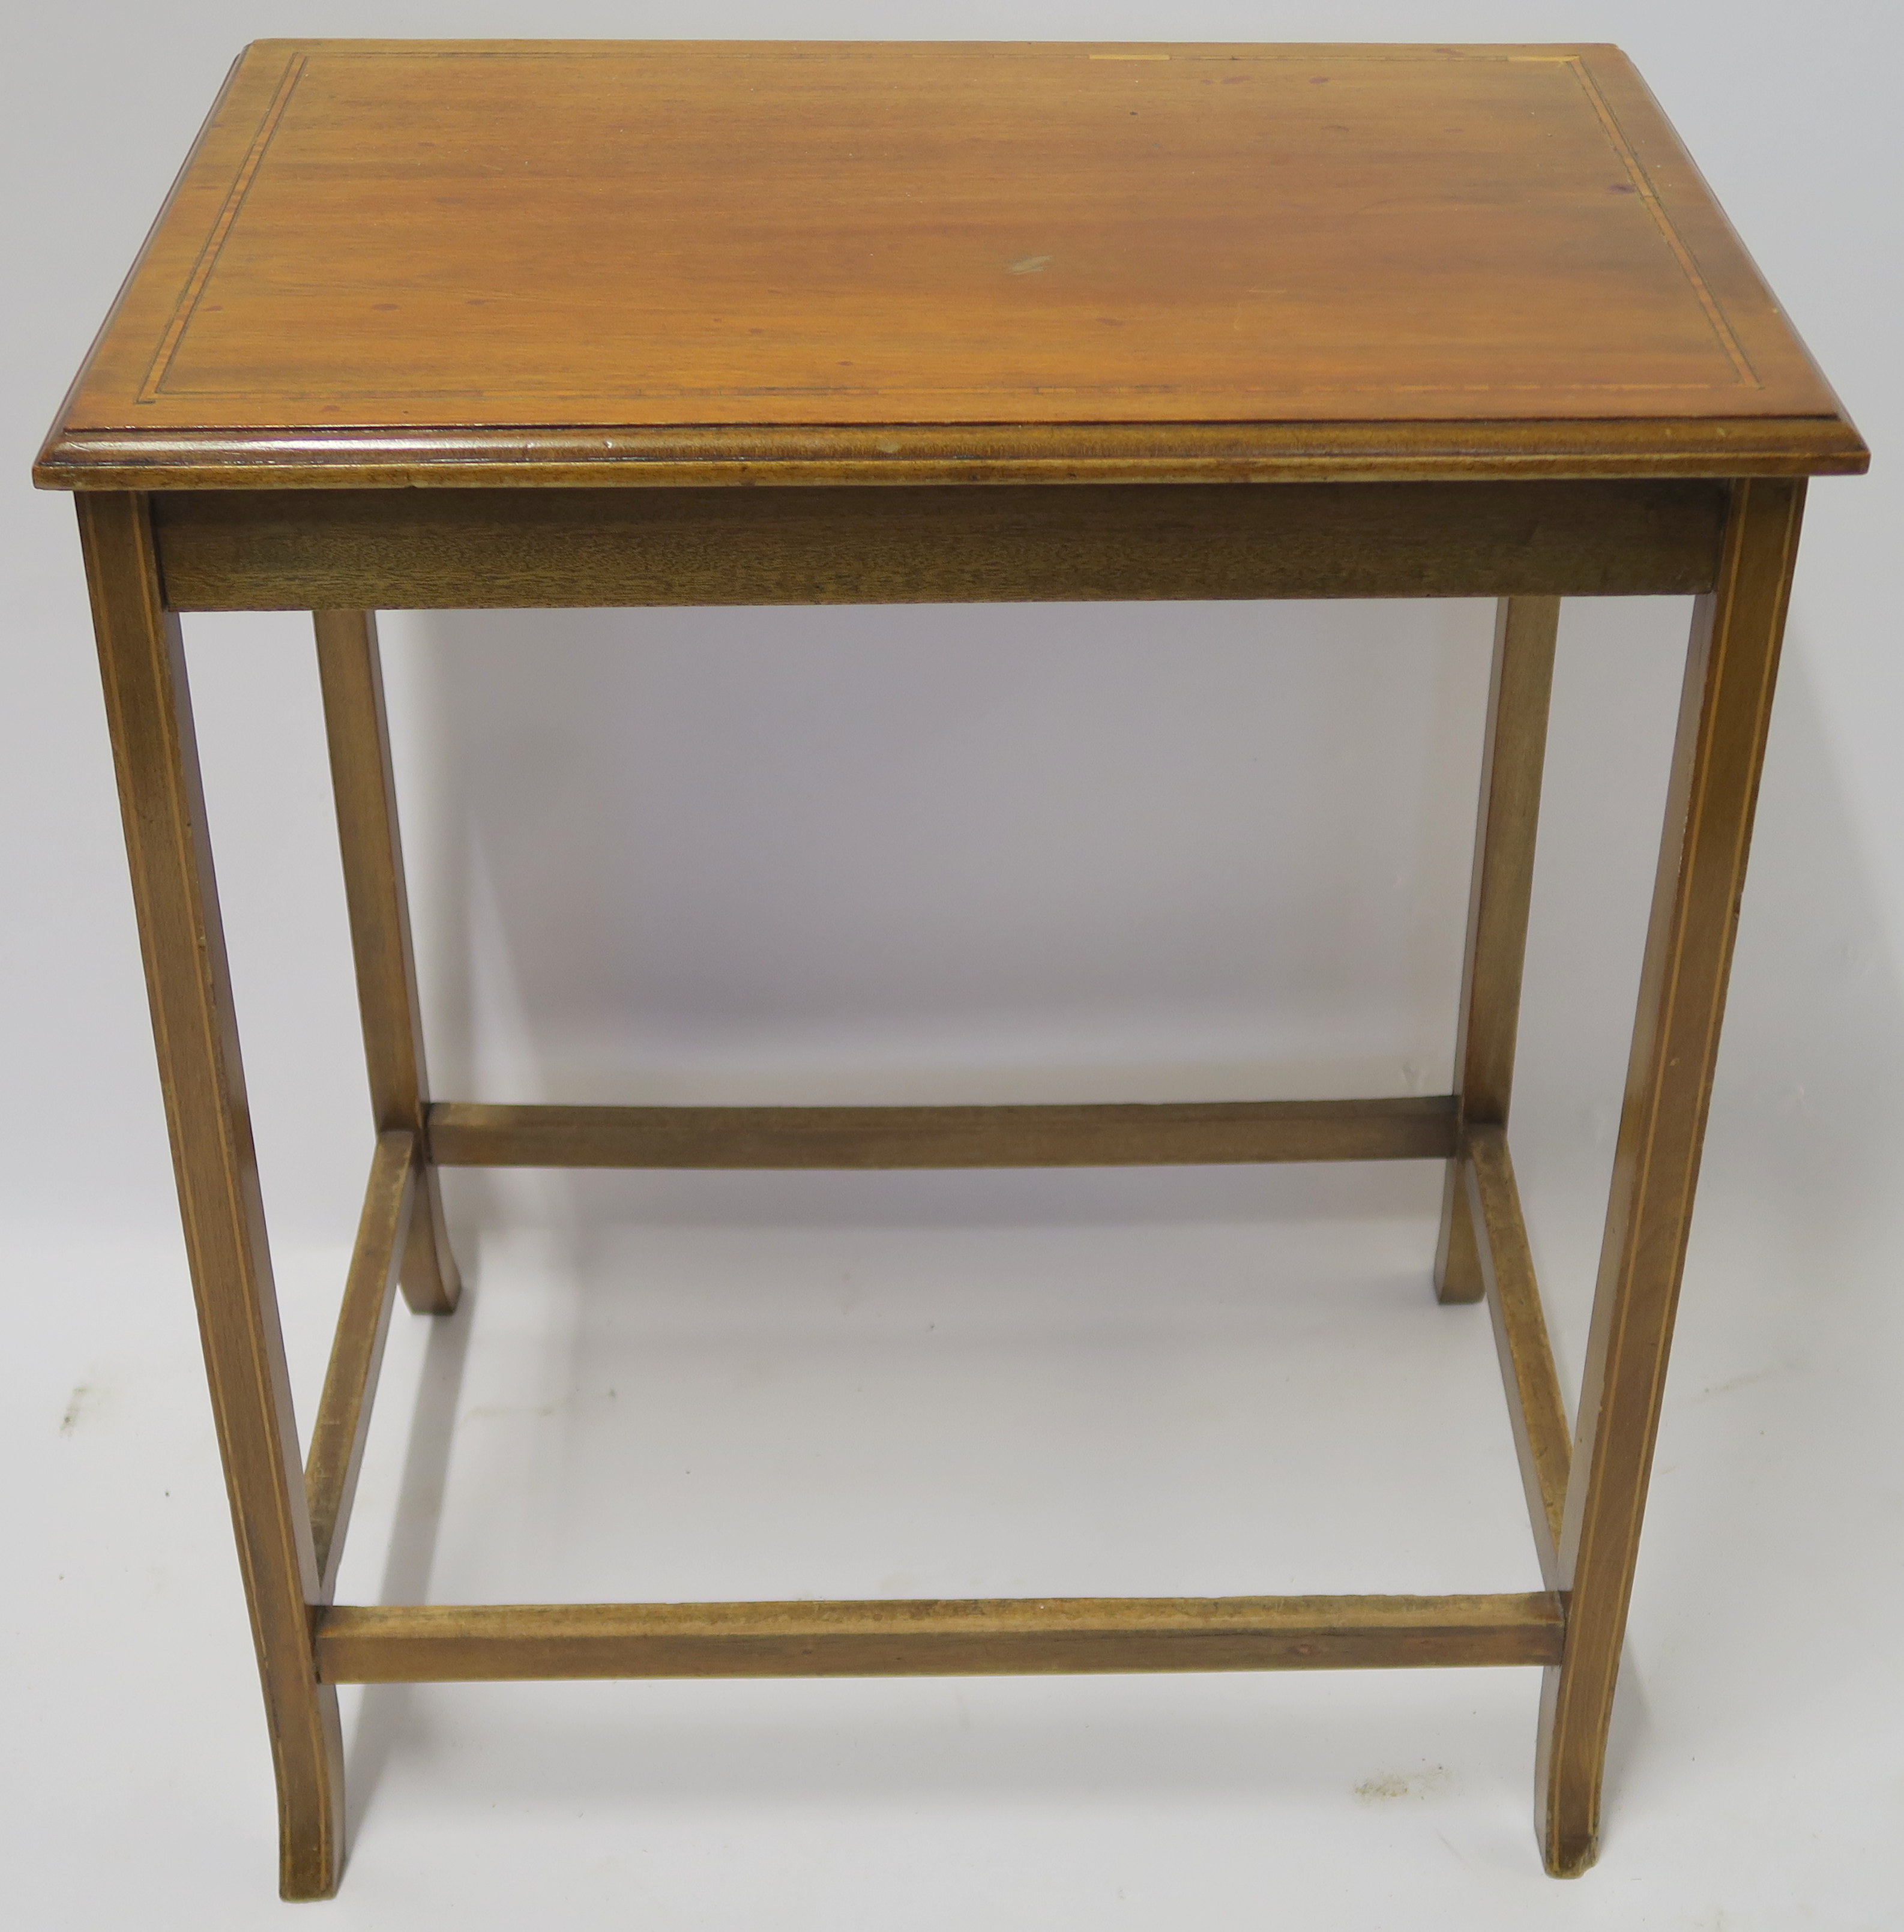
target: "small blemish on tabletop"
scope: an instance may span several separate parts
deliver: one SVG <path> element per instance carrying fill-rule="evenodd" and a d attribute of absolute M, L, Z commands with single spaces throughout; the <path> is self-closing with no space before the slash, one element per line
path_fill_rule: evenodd
<path fill-rule="evenodd" d="M 59 1426 L 59 1432 L 64 1436 L 71 1436 L 86 1418 L 88 1412 L 94 1405 L 95 1392 L 91 1384 L 80 1384 L 73 1390 Z"/>
<path fill-rule="evenodd" d="M 1054 257 L 1048 254 L 1028 256 L 1008 265 L 1007 272 L 1014 275 L 1022 275 L 1041 272 L 1050 265 Z"/>

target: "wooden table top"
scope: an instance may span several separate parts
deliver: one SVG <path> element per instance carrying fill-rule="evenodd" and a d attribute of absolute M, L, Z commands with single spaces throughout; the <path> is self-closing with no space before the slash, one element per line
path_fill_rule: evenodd
<path fill-rule="evenodd" d="M 273 40 L 242 56 L 41 456 L 41 482 L 77 488 L 525 482 L 1810 473 L 1862 469 L 1864 448 L 1638 76 L 1612 47 Z"/>

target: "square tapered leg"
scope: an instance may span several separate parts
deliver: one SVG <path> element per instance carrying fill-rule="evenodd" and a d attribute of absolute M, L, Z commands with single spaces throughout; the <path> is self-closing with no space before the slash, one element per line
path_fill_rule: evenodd
<path fill-rule="evenodd" d="M 378 1132 L 407 1131 L 423 1144 L 428 1090 L 401 839 L 399 835 L 378 643 L 373 614 L 358 610 L 316 612 L 317 647 L 373 1112 Z M 461 1277 L 449 1244 L 435 1166 L 422 1159 L 400 1274 L 402 1290 L 413 1312 L 444 1314 L 456 1306 Z"/>
<path fill-rule="evenodd" d="M 241 1064 L 178 620 L 163 608 L 146 498 L 104 493 L 80 499 L 80 524 L 174 1164 L 212 1400 L 269 1718 L 280 1810 L 281 1891 L 287 1900 L 329 1897 L 340 1878 L 343 1823 L 341 1742 L 335 1690 L 318 1681 L 313 1643 L 319 1576 L 302 1475 Z"/>
<path fill-rule="evenodd" d="M 1498 608 L 1488 705 L 1479 803 L 1457 1035 L 1455 1079 L 1463 1120 L 1505 1127 L 1511 1094 L 1560 600 L 1549 596 L 1501 598 Z M 1473 1302 L 1483 1296 L 1483 1274 L 1458 1158 L 1449 1164 L 1434 1274 L 1437 1298 L 1444 1302 Z"/>
<path fill-rule="evenodd" d="M 1803 498 L 1803 481 L 1758 480 L 1734 484 L 1716 587 L 1696 604 L 1559 1552 L 1557 1586 L 1569 1605 L 1563 1658 L 1546 1672 L 1538 1760 L 1537 1820 L 1548 1870 L 1562 1876 L 1584 1870 L 1596 1857 L 1606 1740 L 1662 1400 Z"/>

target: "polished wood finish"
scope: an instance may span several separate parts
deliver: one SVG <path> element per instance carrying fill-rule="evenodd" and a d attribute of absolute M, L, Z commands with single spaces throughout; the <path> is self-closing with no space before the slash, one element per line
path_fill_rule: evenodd
<path fill-rule="evenodd" d="M 1803 498 L 1803 483 L 1756 481 L 1737 485 L 1720 586 L 1697 604 L 1587 1353 L 1556 1581 L 1571 1602 L 1566 1656 L 1545 1681 L 1538 1761 L 1538 1814 L 1548 1869 L 1559 1876 L 1584 1870 L 1596 1857 L 1605 1744 L 1684 1257 Z"/>
<path fill-rule="evenodd" d="M 1722 486 L 1697 481 L 1290 486 L 1251 490 L 1204 485 L 993 488 L 348 491 L 182 493 L 160 500 L 157 517 L 166 596 L 180 610 L 680 605 L 1311 598 L 1411 596 L 1694 594 L 1715 582 L 1725 500 Z"/>
<path fill-rule="evenodd" d="M 422 1148 L 428 1081 L 375 620 L 368 610 L 319 608 L 315 613 L 316 644 L 374 1120 L 380 1134 L 404 1130 Z M 401 1269 L 402 1291 L 413 1312 L 443 1314 L 455 1309 L 461 1288 L 436 1174 L 426 1160 L 418 1175 Z"/>
<path fill-rule="evenodd" d="M 278 1792 L 281 1891 L 287 1899 L 328 1897 L 336 1887 L 342 1843 L 341 1744 L 335 1694 L 317 1682 L 308 1606 L 317 1600 L 317 1568 L 299 1458 L 208 835 L 179 626 L 161 608 L 147 503 L 136 494 L 80 499 L 80 518 L 158 1054 L 208 1378 L 269 1724 Z"/>
<path fill-rule="evenodd" d="M 1503 598 L 1498 607 L 1485 733 L 1480 797 L 1456 1038 L 1455 1081 L 1464 1119 L 1506 1125 L 1510 1100 L 1559 610 L 1557 598 Z M 1458 1162 L 1451 1162 L 1446 1178 L 1434 1276 L 1437 1294 L 1443 1303 L 1478 1301 L 1483 1294 L 1483 1274 Z"/>
<path fill-rule="evenodd" d="M 1570 1460 L 1570 1441 L 1565 1406 L 1551 1350 L 1505 1130 L 1496 1124 L 1476 1124 L 1467 1129 L 1462 1207 L 1468 1216 L 1492 1320 L 1542 1574 L 1551 1588 L 1558 1588 L 1559 1552 Z"/>
<path fill-rule="evenodd" d="M 195 431 L 212 470 L 220 438 L 261 429 L 338 436 L 437 428 L 505 463 L 524 430 L 600 428 L 604 454 L 638 464 L 684 427 L 779 428 L 792 460 L 824 454 L 842 425 L 1080 425 L 1051 453 L 1090 460 L 1100 425 L 1394 424 L 1388 453 L 1465 448 L 1476 425 L 1593 423 L 1638 474 L 1684 428 L 1719 421 L 1779 424 L 1810 466 L 1857 460 L 1857 438 L 1641 80 L 1609 46 L 1305 46 L 281 40 L 256 44 L 239 62 L 48 447 L 47 480 L 83 481 L 71 438 Z M 293 452 L 278 466 L 282 487 L 317 479 Z M 1180 453 L 1167 428 L 1150 454 Z"/>
<path fill-rule="evenodd" d="M 318 1579 L 318 1601 L 329 1602 L 333 1593 L 367 1436 L 375 1384 L 384 1348 L 399 1268 L 416 1200 L 419 1137 L 410 1130 L 392 1130 L 379 1136 L 330 1359 L 306 1457 L 305 1478 Z"/>
<path fill-rule="evenodd" d="M 1374 1100 L 1056 1105 L 798 1107 L 605 1106 L 434 1102 L 428 1111 L 431 1158 L 445 1166 L 683 1168 L 957 1168 L 1328 1161 L 1449 1158 L 1456 1149 L 1455 1108 L 1451 1096 L 1408 1096 Z"/>
<path fill-rule="evenodd" d="M 341 1857 L 336 1682 L 558 1676 L 1288 1668 L 1545 1664 L 1538 1816 L 1548 1869 L 1571 1874 L 1593 1858 L 1605 1749 L 1805 477 L 1863 470 L 1868 454 L 1624 56 L 1609 47 L 1277 47 L 274 41 L 242 56 L 45 447 L 36 479 L 77 491 L 191 1266 L 277 1766 L 285 1896 L 328 1894 Z M 1351 1102 L 881 1108 L 501 1106 L 429 1100 L 372 610 L 375 608 L 1489 595 L 1501 597 L 1452 1095 Z M 439 1312 L 456 1300 L 436 1164 L 892 1168 L 1413 1158 L 1450 1163 L 1439 1292 L 1489 1300 L 1547 1591 L 1528 1596 L 779 1604 L 329 1607 L 392 1290 Z M 313 609 L 378 1144 L 325 1391 L 301 1480 L 174 610 Z M 1611 593 L 1699 597 L 1576 1440 L 1570 1448 L 1506 1136 L 1557 598 Z"/>
<path fill-rule="evenodd" d="M 610 1678 L 940 1676 L 1523 1665 L 1551 1662 L 1559 1654 L 1565 1617 L 1556 1595 L 1521 1595 L 723 1603 L 693 1604 L 340 1607 L 326 1612 L 317 1629 L 320 1668 L 329 1683 Z"/>
<path fill-rule="evenodd" d="M 140 431 L 68 433 L 49 442 L 34 473 L 42 488 L 160 491 L 506 488 L 854 487 L 860 485 L 1392 482 L 1856 474 L 1868 467 L 1868 452 L 1851 428 L 1837 419 L 1705 418 L 1659 424 L 1658 442 L 1639 456 L 1631 424 L 1589 421 L 1393 422 L 943 425 L 695 425 L 625 434 L 545 426 L 498 430 Z"/>

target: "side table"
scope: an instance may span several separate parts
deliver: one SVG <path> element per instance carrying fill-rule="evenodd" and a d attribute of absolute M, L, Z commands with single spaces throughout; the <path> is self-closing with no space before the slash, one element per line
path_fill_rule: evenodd
<path fill-rule="evenodd" d="M 1806 476 L 1862 471 L 1867 454 L 1638 76 L 1609 47 L 315 41 L 260 42 L 241 56 L 41 455 L 36 480 L 77 496 L 191 1273 L 278 1772 L 284 1896 L 328 1896 L 342 1864 L 338 1683 L 560 1678 L 1543 1666 L 1537 1824 L 1548 1870 L 1576 1874 L 1596 1857 L 1601 1773 Z M 396 608 L 1478 596 L 1500 598 L 1452 1090 L 1434 1097 L 1245 1104 L 857 1107 L 529 1107 L 430 1097 L 371 613 Z M 440 1166 L 905 1168 L 1398 1159 L 1446 1164 L 1437 1294 L 1491 1306 L 1545 1588 L 1511 1595 L 476 1606 L 337 1605 L 333 1588 L 395 1288 L 420 1313 L 453 1309 L 459 1288 L 436 1180 Z M 375 1150 L 323 1399 L 302 1452 L 292 1416 L 185 678 L 180 612 L 313 610 L 374 1115 Z M 1569 1432 L 1505 1138 L 1558 600 L 1611 595 L 1692 595 L 1695 610 L 1578 1420 Z"/>

